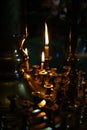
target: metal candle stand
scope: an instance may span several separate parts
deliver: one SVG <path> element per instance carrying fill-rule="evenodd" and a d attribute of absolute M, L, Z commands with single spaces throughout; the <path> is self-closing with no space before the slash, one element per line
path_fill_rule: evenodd
<path fill-rule="evenodd" d="M 79 130 L 79 129 L 83 130 L 82 126 L 83 124 L 85 129 L 86 126 L 84 125 L 85 121 L 86 117 L 80 117 L 81 113 L 83 113 L 84 116 L 86 105 L 86 99 L 85 101 L 86 95 L 86 82 L 84 79 L 84 74 L 81 70 L 77 70 L 73 65 L 75 65 L 78 61 L 76 57 L 77 56 L 70 55 L 67 61 L 68 65 L 67 65 L 63 67 L 64 71 L 63 73 L 59 74 L 55 71 L 58 69 L 54 68 L 50 68 L 49 65 L 49 59 L 46 60 L 45 66 L 43 70 L 40 69 L 40 67 L 33 68 L 37 70 L 35 71 L 31 70 L 34 72 L 32 76 L 32 77 L 37 85 L 38 86 L 33 92 L 37 104 L 35 104 L 36 108 L 38 107 L 41 111 L 45 111 L 48 119 L 49 121 L 45 122 L 53 129 L 61 130 L 65 129 L 66 130 L 71 130 L 76 128 Z M 45 104 L 44 104 L 41 106 L 37 105 L 44 100 L 45 100 Z M 85 118 L 83 122 L 81 122 L 82 118 Z M 37 72 L 37 76 L 36 74 Z M 76 120 L 75 118 L 76 116 Z M 50 123 L 47 123 L 48 122 Z"/>
<path fill-rule="evenodd" d="M 0 25 L 1 29 L 0 36 L 0 130 L 75 130 L 73 129 L 82 130 L 87 130 L 87 82 L 84 78 L 84 72 L 75 68 L 76 67 L 77 59 L 75 52 L 77 40 L 77 21 L 76 17 L 77 13 L 76 14 L 77 8 L 77 0 L 72 0 L 73 8 L 71 11 L 71 32 L 73 32 L 70 41 L 72 54 L 71 52 L 67 61 L 68 65 L 63 67 L 64 72 L 60 73 L 60 74 L 56 72 L 56 68 L 49 68 L 49 62 L 51 61 L 51 57 L 49 57 L 49 46 L 45 44 L 45 50 L 47 57 L 46 57 L 43 69 L 38 65 L 35 65 L 31 68 L 27 67 L 26 61 L 28 61 L 28 55 L 25 55 L 23 49 L 21 45 L 23 38 L 25 27 L 26 20 L 25 15 L 26 10 L 24 5 L 25 1 L 15 0 L 1 1 L 1 12 L 2 12 Z"/>

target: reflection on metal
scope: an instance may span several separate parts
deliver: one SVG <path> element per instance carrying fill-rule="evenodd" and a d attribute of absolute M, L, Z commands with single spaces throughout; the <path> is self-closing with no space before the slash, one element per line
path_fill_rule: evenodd
<path fill-rule="evenodd" d="M 80 130 L 87 129 L 86 121 L 87 123 L 87 82 L 84 78 L 85 73 L 81 70 L 77 69 L 78 57 L 79 56 L 73 53 L 75 52 L 72 52 L 72 47 L 71 45 L 69 57 L 67 59 L 67 63 L 63 68 L 63 72 L 59 73 L 57 72 L 57 68 L 50 68 L 49 63 L 50 61 L 51 63 L 51 58 L 47 57 L 44 62 L 44 68 L 38 65 L 35 65 L 30 68 L 26 66 L 26 61 L 28 61 L 28 52 L 27 54 L 23 48 L 23 44 L 25 40 L 23 41 L 24 36 L 23 35 L 19 37 L 19 35 L 12 34 L 12 37 L 8 38 L 10 37 L 0 39 L 0 129 L 3 130 L 58 130 L 69 130 L 78 129 L 82 129 Z M 4 46 L 7 45 L 7 47 Z"/>

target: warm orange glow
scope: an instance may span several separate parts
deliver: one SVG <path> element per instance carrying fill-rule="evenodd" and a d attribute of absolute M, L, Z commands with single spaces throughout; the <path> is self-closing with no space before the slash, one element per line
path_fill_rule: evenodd
<path fill-rule="evenodd" d="M 26 69 L 27 72 L 29 69 L 29 63 L 27 58 L 25 61 Z M 25 48 L 25 54 L 28 56 L 26 57 L 30 57 L 28 55 L 28 50 L 29 49 Z"/>
<path fill-rule="evenodd" d="M 44 62 L 45 60 L 45 55 L 43 51 L 42 53 L 42 57 L 41 61 Z"/>
<path fill-rule="evenodd" d="M 25 48 L 25 53 L 28 57 L 28 50 L 29 49 Z"/>
<path fill-rule="evenodd" d="M 20 49 L 22 49 L 23 45 L 25 41 L 25 37 L 24 39 L 23 37 Z"/>
<path fill-rule="evenodd" d="M 42 100 L 39 104 L 38 102 L 38 106 L 41 108 L 45 106 L 46 104 L 46 100 Z"/>
<path fill-rule="evenodd" d="M 49 43 L 48 32 L 47 23 L 45 23 L 45 45 L 48 45 Z"/>
<path fill-rule="evenodd" d="M 49 56 L 49 44 L 48 46 L 49 42 L 48 33 L 47 23 L 45 23 L 45 48 L 44 46 L 45 52 L 45 54 L 46 60 Z"/>
<path fill-rule="evenodd" d="M 44 52 L 42 52 L 41 61 L 41 70 L 45 69 L 44 68 L 45 56 Z"/>

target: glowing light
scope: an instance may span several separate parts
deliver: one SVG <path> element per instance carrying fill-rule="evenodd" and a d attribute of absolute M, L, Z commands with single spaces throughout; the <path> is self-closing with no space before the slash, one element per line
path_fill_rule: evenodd
<path fill-rule="evenodd" d="M 42 52 L 41 61 L 44 62 L 45 60 L 45 56 L 44 52 Z"/>
<path fill-rule="evenodd" d="M 17 50 L 15 48 L 14 53 L 17 53 Z"/>
<path fill-rule="evenodd" d="M 41 111 L 40 109 L 36 109 L 31 112 L 33 113 L 37 113 Z"/>
<path fill-rule="evenodd" d="M 30 75 L 26 74 L 25 75 L 25 76 L 28 80 L 30 77 Z"/>
<path fill-rule="evenodd" d="M 45 23 L 45 45 L 48 45 L 49 43 L 48 32 L 47 23 Z"/>
<path fill-rule="evenodd" d="M 25 48 L 25 54 L 28 55 L 28 50 L 29 49 Z"/>
<path fill-rule="evenodd" d="M 46 60 L 49 56 L 49 48 L 48 44 L 49 44 L 48 32 L 47 23 L 45 23 L 45 48 L 44 46 L 45 52 L 45 54 Z"/>
<path fill-rule="evenodd" d="M 45 106 L 46 104 L 46 100 L 42 100 L 39 104 L 38 102 L 38 105 L 40 108 Z"/>
<path fill-rule="evenodd" d="M 42 52 L 41 61 L 41 70 L 45 69 L 44 68 L 44 66 L 45 56 L 44 52 Z"/>

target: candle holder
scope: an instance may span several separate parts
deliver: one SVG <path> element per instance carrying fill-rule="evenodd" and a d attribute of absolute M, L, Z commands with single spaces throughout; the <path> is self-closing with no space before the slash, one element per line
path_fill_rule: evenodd
<path fill-rule="evenodd" d="M 47 71 L 49 68 L 49 63 L 52 58 L 51 56 L 47 57 L 45 59 L 44 65 L 44 67 Z"/>
<path fill-rule="evenodd" d="M 46 70 L 40 70 L 39 74 L 40 76 L 40 80 L 42 88 L 43 87 L 48 73 L 47 72 Z"/>

